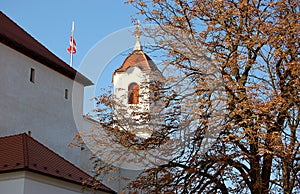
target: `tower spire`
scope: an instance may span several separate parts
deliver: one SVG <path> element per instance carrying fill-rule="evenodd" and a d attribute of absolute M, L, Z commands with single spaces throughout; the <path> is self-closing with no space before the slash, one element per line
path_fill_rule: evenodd
<path fill-rule="evenodd" d="M 136 37 L 136 42 L 133 50 L 135 51 L 139 50 L 142 50 L 142 47 L 140 41 L 140 37 L 142 33 L 140 29 L 140 21 L 138 20 L 136 24 L 136 28 L 134 32 L 134 34 Z"/>

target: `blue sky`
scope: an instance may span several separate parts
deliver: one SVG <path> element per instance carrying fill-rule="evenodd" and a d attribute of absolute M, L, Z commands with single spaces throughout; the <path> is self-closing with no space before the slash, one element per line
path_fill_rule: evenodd
<path fill-rule="evenodd" d="M 93 81 L 95 85 L 85 88 L 84 113 L 90 112 L 94 108 L 94 103 L 90 102 L 91 98 L 99 95 L 98 88 L 105 88 L 111 84 L 112 71 L 121 65 L 126 56 L 131 50 L 129 47 L 134 47 L 135 39 L 132 35 L 133 28 L 132 17 L 136 17 L 137 10 L 130 5 L 124 3 L 125 0 L 90 0 L 86 1 L 80 0 L 54 0 L 50 1 L 34 0 L 0 0 L 0 8 L 5 14 L 56 55 L 67 63 L 70 61 L 70 55 L 67 50 L 71 33 L 71 25 L 73 20 L 75 23 L 75 38 L 77 45 L 77 52 L 74 56 L 73 61 L 73 67 Z M 127 53 L 123 54 L 127 49 Z"/>
<path fill-rule="evenodd" d="M 75 39 L 77 43 L 77 52 L 74 56 L 74 67 L 76 68 L 81 62 L 87 53 L 96 43 L 110 34 L 116 31 L 133 25 L 131 21 L 131 16 L 135 17 L 137 11 L 130 5 L 124 4 L 124 0 L 90 0 L 86 1 L 80 0 L 54 0 L 50 1 L 32 0 L 0 0 L 0 9 L 9 17 L 55 54 L 69 64 L 69 55 L 66 50 L 69 43 L 69 37 L 71 33 L 71 24 L 74 19 L 75 23 Z"/>

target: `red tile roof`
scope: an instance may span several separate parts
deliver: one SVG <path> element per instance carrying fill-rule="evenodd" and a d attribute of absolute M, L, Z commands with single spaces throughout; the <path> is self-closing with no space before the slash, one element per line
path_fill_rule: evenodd
<path fill-rule="evenodd" d="M 25 55 L 58 72 L 69 78 L 78 81 L 86 86 L 94 84 L 90 80 L 78 72 L 63 61 L 45 47 L 19 26 L 15 23 L 2 12 L 0 10 L 0 42 L 17 51 Z"/>
<path fill-rule="evenodd" d="M 67 181 L 79 184 L 83 184 L 83 181 L 87 181 L 91 184 L 92 177 L 48 148 L 34 139 L 30 136 L 24 133 L 22 134 L 14 135 L 12 136 L 0 137 L 0 173 L 1 173 L 19 170 L 27 170 L 39 173 L 61 179 Z M 114 191 L 102 184 L 98 189 L 104 191 L 111 193 L 115 193 Z"/>
<path fill-rule="evenodd" d="M 141 50 L 134 50 L 125 60 L 120 68 L 116 69 L 114 73 L 119 72 L 124 72 L 130 67 L 139 67 L 141 70 L 146 71 L 159 71 L 157 67 L 150 57 L 147 55 Z"/>

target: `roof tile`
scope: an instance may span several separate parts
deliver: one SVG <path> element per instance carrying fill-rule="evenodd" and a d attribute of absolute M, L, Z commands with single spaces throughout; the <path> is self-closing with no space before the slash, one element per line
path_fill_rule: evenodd
<path fill-rule="evenodd" d="M 71 163 L 54 152 L 25 133 L 21 134 L 11 136 L 0 137 L 0 173 L 11 171 L 20 170 L 29 170 L 48 175 L 65 180 L 73 182 L 80 184 L 86 180 L 92 180 L 92 177 Z M 111 189 L 102 184 L 99 189 L 112 193 L 114 193 Z"/>
<path fill-rule="evenodd" d="M 141 50 L 134 50 L 125 60 L 120 68 L 116 69 L 114 73 L 119 72 L 125 72 L 128 68 L 133 67 L 139 67 L 141 70 L 146 71 L 159 71 L 157 67 L 150 57 L 147 55 Z"/>

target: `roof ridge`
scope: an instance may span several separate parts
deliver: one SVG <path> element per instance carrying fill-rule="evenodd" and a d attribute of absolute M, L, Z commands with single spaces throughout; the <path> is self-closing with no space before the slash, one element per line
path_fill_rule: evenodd
<path fill-rule="evenodd" d="M 113 73 L 113 75 L 117 72 L 121 72 L 125 71 L 130 67 L 136 66 L 140 68 L 142 70 L 146 70 L 146 71 L 150 70 L 151 71 L 155 71 L 159 70 L 151 58 L 142 50 L 134 50 L 127 56 L 120 67 L 116 69 Z M 134 55 L 142 55 L 142 61 L 132 61 L 135 63 L 131 64 L 129 64 L 133 62 L 129 60 L 137 59 L 139 58 Z M 141 64 L 145 64 L 146 62 L 146 65 L 145 66 Z M 128 65 L 126 64 L 129 63 Z"/>
<path fill-rule="evenodd" d="M 30 34 L 22 27 L 18 24 L 5 14 L 1 11 L 0 12 L 1 14 L 8 19 L 14 24 L 19 27 L 20 30 L 28 36 L 37 42 L 40 43 L 40 47 L 41 46 L 52 54 L 53 54 L 54 57 L 64 63 L 67 64 L 67 63 L 57 56 L 45 46 L 33 36 Z M 1 34 L 4 36 L 8 38 L 5 34 Z M 25 45 L 20 43 L 18 44 L 20 44 L 25 47 Z M 39 55 L 41 54 L 37 53 L 35 54 Z M 30 48 L 29 50 L 31 50 Z"/>
<path fill-rule="evenodd" d="M 8 135 L 1 136 L 0 139 L 3 138 L 7 138 L 17 136 L 22 136 L 22 135 L 27 133 L 24 133 L 26 132 L 22 133 Z"/>
<path fill-rule="evenodd" d="M 19 27 L 20 30 L 24 33 L 29 36 L 33 39 L 39 43 L 40 43 L 40 47 L 41 46 L 54 55 L 54 57 L 55 57 L 59 60 L 67 64 L 67 63 L 57 56 L 45 46 L 38 40 L 33 36 L 27 32 L 24 28 L 14 21 L 0 10 L 1 14 L 8 19 L 14 24 Z M 22 44 L 21 44 L 21 45 L 25 46 Z"/>
<path fill-rule="evenodd" d="M 22 133 L 21 135 L 22 139 L 23 147 L 22 145 L 23 149 L 23 155 L 24 163 L 24 167 L 27 168 L 29 167 L 29 162 L 28 147 L 28 143 L 26 137 L 27 139 L 27 135 L 26 133 Z"/>
<path fill-rule="evenodd" d="M 57 156 L 62 159 L 69 164 L 77 168 L 85 174 L 90 177 L 92 177 L 89 174 L 84 171 L 79 167 L 69 161 L 60 155 L 58 154 L 54 151 L 43 144 L 32 137 L 25 133 L 23 133 L 24 137 L 29 138 L 43 147 L 50 151 Z M 27 147 L 27 153 L 28 151 L 28 145 L 26 145 Z M 30 158 L 28 157 L 27 157 L 28 159 Z M 29 163 L 29 160 L 28 161 Z"/>

